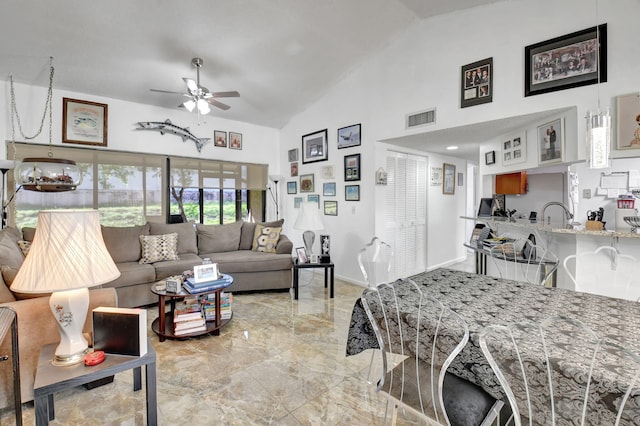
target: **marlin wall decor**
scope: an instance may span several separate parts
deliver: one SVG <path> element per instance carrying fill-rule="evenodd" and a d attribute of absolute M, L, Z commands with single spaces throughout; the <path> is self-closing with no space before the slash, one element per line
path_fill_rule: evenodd
<path fill-rule="evenodd" d="M 199 138 L 190 132 L 189 128 L 184 128 L 174 125 L 168 118 L 163 122 L 155 122 L 151 121 L 145 122 L 138 122 L 139 127 L 136 130 L 158 130 L 162 136 L 166 133 L 171 133 L 180 137 L 184 143 L 188 139 L 189 139 L 195 142 L 198 152 L 201 152 L 202 147 L 211 139 L 209 138 Z"/>

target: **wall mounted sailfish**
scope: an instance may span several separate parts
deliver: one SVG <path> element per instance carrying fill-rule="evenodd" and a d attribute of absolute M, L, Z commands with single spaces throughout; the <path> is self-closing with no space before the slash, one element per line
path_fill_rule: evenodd
<path fill-rule="evenodd" d="M 166 133 L 171 133 L 181 137 L 184 143 L 187 139 L 194 140 L 199 153 L 203 147 L 211 138 L 199 138 L 190 132 L 189 128 L 183 128 L 172 124 L 170 120 L 168 119 L 163 122 L 138 122 L 139 127 L 136 130 L 158 130 L 162 136 Z"/>

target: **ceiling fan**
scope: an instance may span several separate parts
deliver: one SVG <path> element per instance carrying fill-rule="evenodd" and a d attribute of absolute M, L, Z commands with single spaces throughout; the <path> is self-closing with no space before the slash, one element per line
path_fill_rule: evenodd
<path fill-rule="evenodd" d="M 230 106 L 216 100 L 216 98 L 235 97 L 241 96 L 237 91 L 211 92 L 205 87 L 200 85 L 200 69 L 203 65 L 203 60 L 200 58 L 193 58 L 191 63 L 196 69 L 197 73 L 197 77 L 196 81 L 188 78 L 183 78 L 187 86 L 186 93 L 171 91 L 156 89 L 150 89 L 151 91 L 163 93 L 178 94 L 182 95 L 188 99 L 177 107 L 185 107 L 191 113 L 196 107 L 199 114 L 208 114 L 210 111 L 209 105 L 212 105 L 223 110 L 228 110 Z"/>

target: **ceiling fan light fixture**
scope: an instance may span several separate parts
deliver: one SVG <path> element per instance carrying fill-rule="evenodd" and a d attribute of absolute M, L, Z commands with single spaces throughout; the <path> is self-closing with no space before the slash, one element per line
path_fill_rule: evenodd
<path fill-rule="evenodd" d="M 183 104 L 184 107 L 190 112 L 192 112 L 196 106 L 196 102 L 195 101 L 191 99 L 192 100 L 185 101 Z"/>
<path fill-rule="evenodd" d="M 210 112 L 210 108 L 208 102 L 205 100 L 201 98 L 197 100 L 197 106 L 200 113 L 200 114 L 205 115 L 209 113 Z"/>

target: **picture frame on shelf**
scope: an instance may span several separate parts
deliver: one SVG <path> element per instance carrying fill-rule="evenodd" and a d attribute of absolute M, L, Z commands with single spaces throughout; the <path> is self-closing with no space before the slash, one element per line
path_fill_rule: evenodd
<path fill-rule="evenodd" d="M 309 202 L 313 202 L 317 204 L 318 210 L 320 207 L 320 199 L 318 194 L 311 194 L 307 195 L 307 201 Z"/>
<path fill-rule="evenodd" d="M 296 194 L 297 192 L 297 182 L 293 181 L 289 181 L 291 182 L 287 182 L 287 194 Z"/>
<path fill-rule="evenodd" d="M 328 129 L 324 129 L 319 131 L 313 132 L 302 136 L 302 163 L 304 164 L 328 160 Z"/>
<path fill-rule="evenodd" d="M 323 196 L 336 196 L 336 183 L 334 182 L 327 182 L 323 183 Z"/>
<path fill-rule="evenodd" d="M 442 194 L 453 195 L 455 192 L 455 186 L 456 166 L 452 164 L 443 163 L 443 187 Z"/>
<path fill-rule="evenodd" d="M 607 23 L 530 45 L 525 47 L 525 97 L 561 90 L 594 84 L 607 81 Z"/>
<path fill-rule="evenodd" d="M 538 163 L 540 165 L 552 164 L 562 162 L 564 157 L 564 132 L 563 119 L 559 118 L 537 127 Z"/>
<path fill-rule="evenodd" d="M 324 215 L 333 216 L 337 216 L 338 214 L 338 202 L 336 201 L 324 201 Z"/>
<path fill-rule="evenodd" d="M 295 177 L 298 176 L 298 172 L 299 168 L 298 167 L 298 162 L 292 162 L 290 165 L 290 169 L 291 177 Z"/>
<path fill-rule="evenodd" d="M 493 150 L 485 153 L 485 163 L 486 165 L 490 165 L 495 164 L 495 151 Z"/>
<path fill-rule="evenodd" d="M 194 279 L 194 283 L 200 283 L 215 280 L 219 278 L 218 267 L 217 263 L 209 263 L 211 264 L 196 265 L 193 267 Z"/>
<path fill-rule="evenodd" d="M 361 154 L 353 154 L 351 155 L 344 156 L 344 181 L 360 181 L 361 158 Z"/>
<path fill-rule="evenodd" d="M 337 131 L 337 145 L 338 149 L 348 148 L 361 145 L 361 124 L 355 124 L 340 128 Z"/>
<path fill-rule="evenodd" d="M 296 250 L 296 254 L 298 261 L 298 263 L 307 263 L 310 261 L 309 260 L 305 247 L 299 247 L 294 250 Z"/>
<path fill-rule="evenodd" d="M 229 132 L 229 148 L 231 149 L 242 150 L 243 143 L 242 138 L 242 134 L 240 133 L 233 132 Z"/>
<path fill-rule="evenodd" d="M 621 95 L 616 98 L 616 126 L 617 130 L 616 145 L 618 150 L 640 149 L 640 93 L 636 92 L 631 94 Z"/>
<path fill-rule="evenodd" d="M 303 174 L 305 175 L 300 175 L 300 191 L 301 193 L 306 192 L 314 192 L 314 174 Z"/>
<path fill-rule="evenodd" d="M 345 185 L 345 201 L 360 201 L 360 185 Z"/>
<path fill-rule="evenodd" d="M 62 143 L 99 146 L 107 147 L 108 135 L 108 104 L 68 98 L 63 99 L 63 108 Z"/>
<path fill-rule="evenodd" d="M 227 147 L 227 132 L 225 131 L 214 130 L 214 146 L 219 147 Z"/>
<path fill-rule="evenodd" d="M 294 197 L 294 207 L 295 209 L 299 209 L 303 201 L 303 197 Z"/>
<path fill-rule="evenodd" d="M 527 149 L 526 144 L 526 132 L 522 132 L 522 133 L 502 142 L 502 164 L 506 166 L 508 165 L 521 163 L 526 161 L 526 153 Z"/>
<path fill-rule="evenodd" d="M 492 102 L 493 96 L 493 58 L 487 58 L 461 67 L 461 98 L 460 102 L 461 108 L 463 108 Z"/>
<path fill-rule="evenodd" d="M 289 162 L 293 162 L 298 161 L 298 148 L 296 148 L 288 150 L 288 160 Z"/>

